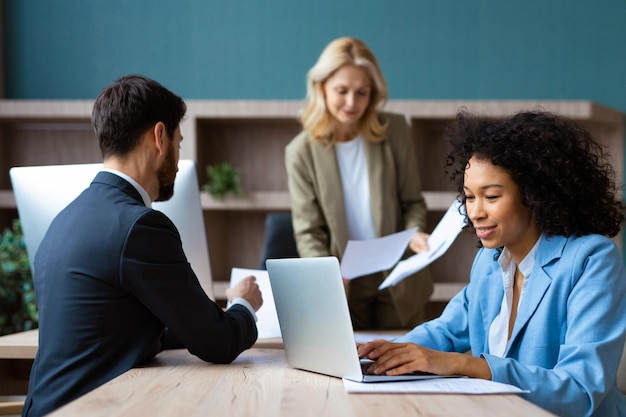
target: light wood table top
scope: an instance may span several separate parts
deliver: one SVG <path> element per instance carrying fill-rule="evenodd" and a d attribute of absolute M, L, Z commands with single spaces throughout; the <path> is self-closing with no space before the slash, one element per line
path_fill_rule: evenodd
<path fill-rule="evenodd" d="M 0 359 L 34 359 L 38 348 L 38 329 L 27 331 L 1 336 L 0 339 Z"/>
<path fill-rule="evenodd" d="M 348 417 L 389 416 L 462 416 L 501 417 L 529 416 L 540 417 L 553 415 L 515 395 L 477 395 L 355 394 L 346 393 L 341 379 L 295 369 L 288 366 L 280 338 L 260 341 L 251 349 L 244 352 L 231 364 L 221 365 L 206 363 L 184 350 L 164 351 L 146 366 L 133 369 L 52 413 L 50 417 L 147 416 L 230 416 L 281 417 L 334 416 Z"/>

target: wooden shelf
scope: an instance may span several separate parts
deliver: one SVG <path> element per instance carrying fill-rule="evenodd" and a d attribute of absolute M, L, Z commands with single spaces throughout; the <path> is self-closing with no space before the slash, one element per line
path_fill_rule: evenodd
<path fill-rule="evenodd" d="M 240 170 L 245 196 L 241 198 L 228 197 L 217 201 L 203 191 L 201 197 L 208 243 L 212 277 L 218 298 L 223 297 L 232 267 L 258 268 L 264 233 L 264 222 L 267 212 L 286 211 L 290 208 L 283 148 L 301 130 L 296 116 L 305 103 L 299 100 L 187 100 L 188 112 L 180 127 L 184 138 L 180 158 L 196 160 L 200 185 L 206 183 L 206 165 L 228 162 Z M 457 194 L 444 176 L 443 166 L 446 147 L 442 135 L 445 126 L 454 119 L 459 109 L 466 108 L 469 112 L 493 116 L 504 116 L 523 110 L 542 109 L 571 118 L 600 139 L 611 155 L 618 179 L 624 178 L 624 114 L 600 104 L 582 100 L 537 101 L 524 100 L 390 100 L 384 109 L 403 114 L 412 127 L 418 167 L 429 212 L 429 227 L 434 227 Z M 13 166 L 100 162 L 101 156 L 90 123 L 93 100 L 0 100 L 0 226 L 8 227 L 16 214 L 15 201 L 10 188 L 8 169 Z M 436 284 L 432 301 L 446 301 L 467 282 L 472 261 L 477 249 L 475 236 L 461 234 L 445 255 L 431 265 Z M 621 235 L 615 240 L 621 248 Z"/>
<path fill-rule="evenodd" d="M 12 191 L 2 190 L 0 190 L 0 209 L 5 209 L 16 208 L 16 203 L 15 198 Z"/>
<path fill-rule="evenodd" d="M 289 193 L 285 191 L 266 191 L 268 192 L 260 191 L 249 193 L 242 197 L 226 197 L 222 200 L 217 200 L 213 198 L 206 192 L 201 192 L 201 203 L 204 210 L 248 210 L 271 211 L 284 211 L 290 209 L 290 200 Z"/>
<path fill-rule="evenodd" d="M 290 197 L 288 191 L 259 191 L 255 192 L 247 193 L 242 197 L 227 196 L 221 200 L 215 199 L 205 192 L 201 192 L 201 202 L 203 209 L 219 211 L 222 210 L 242 210 L 277 211 L 286 211 L 290 210 Z M 446 211 L 456 197 L 456 193 L 452 192 L 424 192 L 426 203 L 430 211 Z"/>

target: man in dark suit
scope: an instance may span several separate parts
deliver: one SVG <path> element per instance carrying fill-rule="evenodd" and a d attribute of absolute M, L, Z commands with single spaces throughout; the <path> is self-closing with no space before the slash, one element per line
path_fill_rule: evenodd
<path fill-rule="evenodd" d="M 151 202 L 166 200 L 172 196 L 182 138 L 179 125 L 186 111 L 184 101 L 156 82 L 141 76 L 128 76 L 115 81 L 103 90 L 93 105 L 92 122 L 104 160 L 104 168 L 85 191 L 56 217 L 42 241 L 35 258 L 34 279 L 39 311 L 39 349 L 32 369 L 23 416 L 34 417 L 44 415 L 151 358 L 165 348 L 184 347 L 206 362 L 229 363 L 256 341 L 255 313 L 262 305 L 262 297 L 253 276 L 226 291 L 231 307 L 225 311 L 206 296 L 185 256 L 178 230 L 164 214 L 151 208 Z"/>

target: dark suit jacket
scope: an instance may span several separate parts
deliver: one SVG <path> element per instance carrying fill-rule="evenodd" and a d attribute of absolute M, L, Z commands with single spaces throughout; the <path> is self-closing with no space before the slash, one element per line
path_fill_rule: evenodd
<path fill-rule="evenodd" d="M 137 190 L 120 176 L 101 171 L 84 192 L 54 219 L 38 250 L 34 265 L 34 281 L 40 317 L 39 328 L 39 348 L 31 373 L 24 414 L 30 417 L 43 415 L 121 374 L 131 368 L 150 359 L 163 348 L 184 346 L 193 354 L 208 362 L 229 363 L 256 341 L 257 333 L 254 318 L 242 305 L 235 305 L 225 312 L 204 293 L 184 254 L 179 234 L 173 223 L 163 214 L 145 206 Z"/>

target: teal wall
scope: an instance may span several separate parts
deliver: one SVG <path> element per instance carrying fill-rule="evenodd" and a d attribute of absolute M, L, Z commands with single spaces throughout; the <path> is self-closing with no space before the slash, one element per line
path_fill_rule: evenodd
<path fill-rule="evenodd" d="M 347 34 L 364 39 L 378 57 L 389 84 L 391 99 L 590 99 L 626 112 L 626 0 L 534 0 L 518 1 L 496 0 L 265 0 L 4 0 L 5 79 L 7 98 L 93 98 L 104 85 L 123 74 L 142 73 L 158 80 L 186 99 L 301 99 L 305 93 L 305 74 L 330 39 Z"/>

